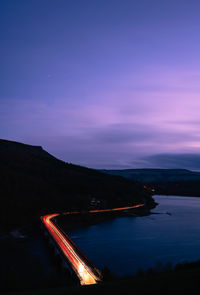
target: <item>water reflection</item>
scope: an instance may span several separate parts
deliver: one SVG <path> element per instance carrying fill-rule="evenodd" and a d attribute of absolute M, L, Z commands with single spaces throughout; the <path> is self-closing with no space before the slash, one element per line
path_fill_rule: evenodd
<path fill-rule="evenodd" d="M 73 240 L 94 263 L 98 267 L 101 269 L 105 266 L 118 275 L 132 274 L 136 273 L 138 269 L 145 269 L 156 266 L 160 260 L 164 265 L 168 262 L 174 264 L 186 261 L 192 261 L 200 259 L 200 198 L 190 197 L 166 196 L 155 196 L 155 200 L 159 205 L 151 213 L 160 213 L 142 217 L 125 217 L 116 219 L 82 229 L 71 232 L 70 235 Z"/>

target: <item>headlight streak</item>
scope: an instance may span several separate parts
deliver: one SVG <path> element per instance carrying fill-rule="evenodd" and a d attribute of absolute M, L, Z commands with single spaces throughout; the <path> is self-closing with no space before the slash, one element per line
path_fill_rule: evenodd
<path fill-rule="evenodd" d="M 62 232 L 55 224 L 52 219 L 60 215 L 59 213 L 50 214 L 43 217 L 42 215 L 41 219 L 44 225 L 50 234 L 61 250 L 65 257 L 66 257 L 72 268 L 78 277 L 81 285 L 88 285 L 95 284 L 101 281 L 101 273 L 97 270 L 95 266 L 90 266 L 89 259 L 87 264 L 87 258 L 84 254 L 80 255 L 81 251 L 78 248 L 70 239 L 67 235 L 62 233 Z M 141 207 L 145 204 L 137 204 L 137 205 L 118 208 L 98 210 L 91 210 L 87 213 L 99 213 L 117 211 L 121 211 Z M 81 212 L 75 212 L 65 212 L 62 214 L 67 215 L 74 214 L 78 214 Z"/>

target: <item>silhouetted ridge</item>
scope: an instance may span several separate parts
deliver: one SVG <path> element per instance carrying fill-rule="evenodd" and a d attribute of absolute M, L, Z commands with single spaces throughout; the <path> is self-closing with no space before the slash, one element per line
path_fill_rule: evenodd
<path fill-rule="evenodd" d="M 151 169 L 147 168 L 149 169 L 133 169 L 113 170 L 100 170 L 103 172 L 112 175 L 116 175 L 123 176 L 123 177 L 137 181 L 140 181 L 146 183 L 151 183 L 161 181 L 165 182 L 167 181 L 171 181 L 196 180 L 200 180 L 200 173 L 198 172 L 191 171 L 186 169 Z"/>
<path fill-rule="evenodd" d="M 48 153 L 40 146 L 33 146 L 6 140 L 0 140 L 0 177 L 1 181 L 0 192 L 1 199 L 0 214 L 0 227 L 12 227 L 13 225 L 22 224 L 28 220 L 32 220 L 34 217 L 39 218 L 40 215 L 58 211 L 75 210 L 75 209 L 84 210 L 88 210 L 91 200 L 94 199 L 100 201 L 98 206 L 105 207 L 111 207 L 137 203 L 143 201 L 152 205 L 152 200 L 150 194 L 143 187 L 140 183 L 129 180 L 119 176 L 107 175 L 95 170 L 63 162 Z"/>
<path fill-rule="evenodd" d="M 0 146 L 1 150 L 5 148 L 8 149 L 13 149 L 30 150 L 43 150 L 41 146 L 30 145 L 18 142 L 12 141 L 1 139 L 0 140 Z"/>
<path fill-rule="evenodd" d="M 185 169 L 126 169 L 124 170 L 101 170 L 101 171 L 110 175 L 117 175 L 129 179 L 136 181 L 139 181 L 145 184 L 148 189 L 153 189 L 154 194 L 177 195 L 200 196 L 200 172 L 196 172 Z"/>

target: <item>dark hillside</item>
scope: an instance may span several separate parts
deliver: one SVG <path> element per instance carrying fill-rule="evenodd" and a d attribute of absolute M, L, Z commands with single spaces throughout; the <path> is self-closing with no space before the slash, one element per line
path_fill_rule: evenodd
<path fill-rule="evenodd" d="M 127 169 L 123 170 L 103 170 L 101 171 L 110 175 L 119 175 L 132 180 L 141 182 L 151 189 L 153 189 L 155 194 L 177 195 L 196 196 L 200 196 L 200 172 L 197 172 L 184 169 Z"/>
<path fill-rule="evenodd" d="M 43 214 L 51 212 L 70 210 L 76 209 L 87 210 L 92 198 L 100 200 L 100 206 L 105 207 L 109 207 L 138 202 L 145 200 L 151 204 L 151 196 L 143 187 L 140 183 L 122 178 L 124 177 L 107 175 L 94 170 L 66 163 L 57 159 L 45 151 L 39 146 L 33 146 L 5 140 L 0 140 L 0 178 L 1 182 L 0 189 L 1 200 L 0 213 L 0 227 L 3 229 L 12 228 L 38 217 Z"/>
<path fill-rule="evenodd" d="M 123 170 L 101 170 L 102 172 L 113 175 L 119 175 L 133 180 L 138 181 L 145 183 L 167 182 L 180 181 L 200 181 L 200 173 L 184 169 L 125 169 Z"/>

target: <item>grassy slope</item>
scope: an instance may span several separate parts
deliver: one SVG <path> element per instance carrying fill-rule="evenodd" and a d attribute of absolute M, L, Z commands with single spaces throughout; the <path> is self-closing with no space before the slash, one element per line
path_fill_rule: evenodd
<path fill-rule="evenodd" d="M 70 210 L 74 208 L 87 209 L 92 196 L 104 200 L 103 205 L 110 207 L 120 204 L 126 204 L 134 201 L 139 202 L 144 198 L 148 198 L 149 194 L 144 189 L 140 183 L 125 179 L 119 176 L 106 175 L 95 170 L 66 163 L 57 159 L 38 146 L 32 146 L 4 140 L 0 140 L 0 177 L 1 181 L 0 190 L 1 201 L 0 212 L 0 227 L 3 229 L 11 228 L 38 217 L 43 214 L 57 211 Z"/>

